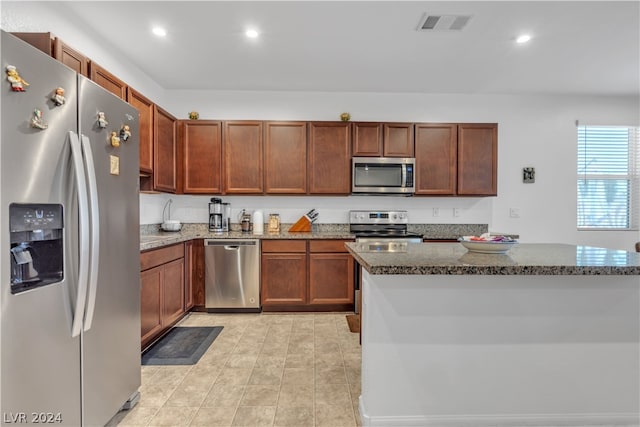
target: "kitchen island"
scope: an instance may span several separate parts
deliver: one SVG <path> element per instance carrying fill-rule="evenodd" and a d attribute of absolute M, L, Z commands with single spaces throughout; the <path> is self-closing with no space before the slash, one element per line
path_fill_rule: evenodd
<path fill-rule="evenodd" d="M 396 252 L 384 252 L 360 243 L 348 243 L 347 248 L 362 267 L 362 390 L 359 403 L 363 426 L 534 426 L 638 425 L 640 409 L 640 292 L 640 254 L 589 247 L 553 244 L 519 244 L 503 255 L 472 253 L 457 243 L 416 244 L 393 248 Z"/>

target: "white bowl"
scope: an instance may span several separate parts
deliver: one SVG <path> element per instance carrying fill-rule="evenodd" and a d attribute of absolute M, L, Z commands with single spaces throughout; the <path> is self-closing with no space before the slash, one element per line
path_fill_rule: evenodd
<path fill-rule="evenodd" d="M 518 243 L 514 241 L 510 242 L 476 241 L 460 240 L 460 243 L 471 252 L 493 254 L 504 254 L 514 245 Z"/>
<path fill-rule="evenodd" d="M 162 230 L 167 231 L 180 231 L 181 229 L 181 222 L 177 220 L 168 220 L 164 222 L 161 225 Z"/>

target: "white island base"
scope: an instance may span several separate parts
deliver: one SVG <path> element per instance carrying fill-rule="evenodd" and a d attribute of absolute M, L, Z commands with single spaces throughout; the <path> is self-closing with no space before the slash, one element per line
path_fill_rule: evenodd
<path fill-rule="evenodd" d="M 638 425 L 640 409 L 640 315 L 640 277 L 632 275 L 575 276 L 567 275 L 372 275 L 362 268 L 362 393 L 360 397 L 360 413 L 364 426 L 543 426 Z"/>

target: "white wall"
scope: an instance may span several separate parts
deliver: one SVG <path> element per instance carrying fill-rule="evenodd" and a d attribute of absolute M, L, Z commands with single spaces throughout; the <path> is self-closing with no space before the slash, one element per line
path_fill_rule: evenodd
<path fill-rule="evenodd" d="M 498 197 L 478 198 L 415 197 L 411 198 L 359 197 L 228 197 L 235 207 L 280 212 L 284 222 L 292 222 L 312 207 L 320 210 L 320 222 L 343 221 L 349 209 L 368 208 L 403 208 L 409 210 L 412 222 L 453 223 L 487 222 L 491 230 L 520 234 L 524 242 L 558 242 L 587 244 L 631 250 L 640 237 L 637 232 L 576 232 L 576 166 L 575 120 L 588 124 L 640 125 L 640 101 L 638 97 L 619 98 L 542 95 L 537 96 L 357 93 L 341 93 L 218 91 L 166 91 L 115 51 L 108 41 L 98 38 L 66 7 L 54 7 L 44 2 L 2 2 L 0 27 L 7 31 L 50 31 L 78 50 L 83 52 L 161 106 L 180 118 L 186 118 L 189 111 L 199 111 L 201 119 L 321 120 L 337 120 L 340 112 L 349 111 L 355 121 L 499 122 Z M 205 222 L 208 197 L 153 195 L 142 194 L 141 199 L 141 224 L 160 222 L 163 204 L 170 196 L 173 200 L 173 217 L 189 222 Z M 521 169 L 526 166 L 536 167 L 536 184 L 522 184 Z M 519 208 L 520 218 L 509 218 L 509 208 Z M 461 215 L 455 219 L 452 214 L 453 207 L 461 207 Z M 432 217 L 432 207 L 440 207 L 440 217 Z"/>

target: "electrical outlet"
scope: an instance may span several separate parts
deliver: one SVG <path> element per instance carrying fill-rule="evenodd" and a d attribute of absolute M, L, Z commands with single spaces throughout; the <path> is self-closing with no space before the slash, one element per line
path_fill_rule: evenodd
<path fill-rule="evenodd" d="M 434 209 L 433 207 L 433 217 L 438 217 L 440 216 L 440 212 L 439 208 L 435 207 Z"/>
<path fill-rule="evenodd" d="M 460 208 L 453 208 L 453 217 L 459 217 L 460 215 Z"/>
<path fill-rule="evenodd" d="M 509 216 L 512 218 L 520 218 L 520 209 L 518 208 L 510 208 L 509 212 Z"/>

